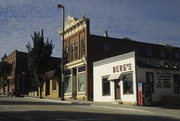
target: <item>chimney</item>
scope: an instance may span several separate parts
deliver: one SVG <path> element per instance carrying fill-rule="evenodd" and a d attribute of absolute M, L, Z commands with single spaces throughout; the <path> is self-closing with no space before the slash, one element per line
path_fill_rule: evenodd
<path fill-rule="evenodd" d="M 104 33 L 104 37 L 108 37 L 108 32 L 107 29 Z"/>

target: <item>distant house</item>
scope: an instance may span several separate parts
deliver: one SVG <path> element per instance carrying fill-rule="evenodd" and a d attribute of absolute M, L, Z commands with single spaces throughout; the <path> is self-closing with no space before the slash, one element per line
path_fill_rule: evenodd
<path fill-rule="evenodd" d="M 60 69 L 55 69 L 57 70 L 53 70 L 46 73 L 44 78 L 45 82 L 43 88 L 43 97 L 52 98 L 59 98 L 60 96 L 60 77 L 61 77 L 60 73 Z"/>

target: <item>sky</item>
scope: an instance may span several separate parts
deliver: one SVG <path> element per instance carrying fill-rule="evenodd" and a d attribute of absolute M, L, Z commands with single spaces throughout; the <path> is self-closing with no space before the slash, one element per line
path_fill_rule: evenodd
<path fill-rule="evenodd" d="M 31 36 L 34 32 L 38 32 L 44 29 L 44 37 L 52 41 L 55 46 L 53 50 L 52 56 L 61 57 L 61 48 L 62 42 L 60 37 L 57 30 L 62 29 L 62 10 L 55 7 L 57 4 L 61 4 L 65 6 L 65 16 L 81 17 L 83 15 L 90 19 L 90 33 L 97 35 L 103 35 L 105 30 L 107 30 L 109 37 L 118 38 L 122 38 L 127 37 L 137 41 L 160 44 L 169 44 L 173 46 L 180 47 L 180 0 L 0 0 L 0 59 L 6 52 L 7 56 L 15 50 L 27 52 L 26 45 L 29 41 L 32 45 L 32 40 Z"/>

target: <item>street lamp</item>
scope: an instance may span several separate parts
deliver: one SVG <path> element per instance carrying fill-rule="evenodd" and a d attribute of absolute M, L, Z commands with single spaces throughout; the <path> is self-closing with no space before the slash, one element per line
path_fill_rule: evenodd
<path fill-rule="evenodd" d="M 62 10 L 62 15 L 63 19 L 62 17 L 63 21 L 63 27 L 62 40 L 62 57 L 61 70 L 61 100 L 64 100 L 64 20 L 65 16 L 64 18 L 65 14 L 65 10 L 64 12 L 65 7 L 63 5 L 57 4 L 57 8 L 62 8 L 63 12 Z"/>
<path fill-rule="evenodd" d="M 25 72 L 22 72 L 23 80 L 23 98 L 24 96 L 24 87 L 25 89 L 24 85 L 25 86 L 24 82 L 25 84 L 24 80 L 25 82 Z"/>

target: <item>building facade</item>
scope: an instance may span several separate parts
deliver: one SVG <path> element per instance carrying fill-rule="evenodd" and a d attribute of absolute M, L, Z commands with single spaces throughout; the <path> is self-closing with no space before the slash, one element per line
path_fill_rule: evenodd
<path fill-rule="evenodd" d="M 86 57 L 87 57 L 87 45 L 89 33 L 89 21 L 87 18 L 83 17 L 80 18 L 80 19 L 68 16 L 66 21 L 65 24 L 65 33 L 64 35 L 65 39 L 64 43 L 65 53 L 65 80 L 64 85 L 65 99 L 78 99 L 83 100 L 87 99 L 89 93 L 88 77 L 88 69 Z M 60 31 L 60 35 L 62 35 L 62 31 Z"/>
<path fill-rule="evenodd" d="M 31 75 L 30 74 L 28 67 L 28 53 L 24 52 L 21 52 L 16 50 L 13 52 L 4 59 L 4 61 L 8 62 L 8 63 L 12 64 L 12 69 L 11 73 L 8 77 L 8 84 L 6 88 L 6 95 L 8 92 L 12 92 L 12 90 L 14 90 L 20 94 L 27 94 L 31 91 L 33 91 L 37 88 L 34 81 L 33 80 Z M 49 63 L 49 70 L 53 70 L 59 68 L 61 61 L 61 59 L 56 57 L 51 57 Z M 2 87 L 1 90 L 3 90 Z M 59 83 L 59 80 L 58 81 Z"/>
<path fill-rule="evenodd" d="M 4 59 L 4 61 L 8 62 L 8 63 L 12 64 L 12 69 L 11 73 L 8 77 L 8 84 L 6 88 L 6 92 L 4 93 L 12 92 L 10 91 L 15 90 L 20 93 L 27 93 L 29 91 L 30 87 L 28 86 L 29 84 L 29 80 L 28 82 L 29 76 L 29 75 L 27 63 L 28 54 L 26 53 L 15 50 L 14 52 L 13 52 Z"/>
<path fill-rule="evenodd" d="M 80 18 L 76 18 L 69 16 L 65 22 L 64 36 L 65 38 L 64 44 L 65 60 L 65 99 L 72 99 L 89 100 L 93 100 L 93 82 L 94 84 L 93 77 L 93 62 L 94 62 L 111 57 L 123 54 L 130 52 L 135 51 L 135 56 L 146 58 L 153 58 L 163 60 L 171 60 L 178 61 L 180 57 L 180 49 L 169 45 L 160 45 L 135 41 L 127 38 L 122 39 L 109 37 L 107 33 L 103 36 L 94 35 L 90 34 L 90 20 L 83 16 Z M 62 30 L 58 32 L 62 37 Z"/>
<path fill-rule="evenodd" d="M 134 51 L 127 53 L 123 54 L 109 58 L 98 61 L 93 63 L 94 75 L 94 101 L 101 102 L 116 102 L 125 104 L 140 105 L 165 104 L 166 105 L 179 105 L 180 95 L 180 62 L 174 58 L 171 58 L 171 60 L 167 60 L 158 58 L 143 57 L 138 56 Z"/>
<path fill-rule="evenodd" d="M 121 102 L 125 103 L 123 102 L 134 104 L 136 104 L 137 98 L 137 90 L 136 92 L 137 87 L 136 83 L 137 79 L 135 64 L 135 53 L 133 52 L 129 52 L 131 53 L 124 54 L 106 59 L 101 60 L 93 63 L 94 71 L 94 78 L 93 76 L 94 84 L 94 101 L 97 102 L 111 102 L 116 101 L 120 103 Z"/>
<path fill-rule="evenodd" d="M 53 70 L 46 73 L 44 78 L 45 82 L 43 86 L 43 90 L 42 93 L 43 97 L 52 98 L 59 98 L 60 96 L 60 79 L 61 81 L 60 76 L 60 70 L 58 69 L 54 70 Z"/>

